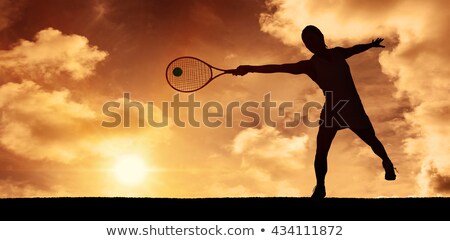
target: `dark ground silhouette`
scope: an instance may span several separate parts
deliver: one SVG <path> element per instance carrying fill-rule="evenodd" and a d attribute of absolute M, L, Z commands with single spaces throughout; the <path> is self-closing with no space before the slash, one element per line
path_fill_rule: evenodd
<path fill-rule="evenodd" d="M 177 220 L 181 221 L 200 220 L 237 220 L 246 221 L 283 220 L 287 221 L 318 220 L 372 220 L 395 221 L 411 221 L 450 220 L 443 210 L 447 210 L 450 205 L 450 198 L 407 198 L 365 199 L 339 198 L 330 198 L 317 200 L 304 197 L 302 198 L 223 198 L 189 199 L 145 198 L 46 198 L 0 199 L 0 220 L 95 220 L 99 221 L 110 220 L 133 220 L 138 221 Z"/>

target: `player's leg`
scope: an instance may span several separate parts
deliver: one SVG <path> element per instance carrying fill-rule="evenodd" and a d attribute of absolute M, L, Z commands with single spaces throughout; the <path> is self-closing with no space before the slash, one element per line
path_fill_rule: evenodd
<path fill-rule="evenodd" d="M 396 178 L 394 167 L 383 145 L 376 136 L 375 132 L 372 126 L 368 127 L 370 128 L 352 129 L 352 130 L 355 134 L 359 136 L 362 140 L 370 146 L 375 154 L 379 156 L 382 160 L 382 164 L 384 169 L 385 169 L 385 179 L 388 180 L 395 180 Z"/>
<path fill-rule="evenodd" d="M 328 128 L 321 125 L 318 132 L 317 137 L 317 143 L 315 159 L 314 164 L 315 171 L 317 184 L 313 193 L 312 198 L 324 198 L 326 194 L 325 189 L 325 178 L 327 171 L 327 157 L 332 141 L 337 133 L 337 129 L 333 128 Z"/>

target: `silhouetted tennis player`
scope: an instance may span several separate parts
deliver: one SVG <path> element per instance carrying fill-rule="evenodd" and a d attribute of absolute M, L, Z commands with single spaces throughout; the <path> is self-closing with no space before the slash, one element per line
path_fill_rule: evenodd
<path fill-rule="evenodd" d="M 373 127 L 365 111 L 353 81 L 349 66 L 345 60 L 354 55 L 365 51 L 373 47 L 385 47 L 379 44 L 384 40 L 382 38 L 378 38 L 370 43 L 356 45 L 350 48 L 345 48 L 339 47 L 328 49 L 325 43 L 323 33 L 316 27 L 311 25 L 304 28 L 302 32 L 302 39 L 306 47 L 314 54 L 311 59 L 289 64 L 256 66 L 242 65 L 237 68 L 233 74 L 238 75 L 244 75 L 250 72 L 263 73 L 269 73 L 282 72 L 294 74 L 306 74 L 323 90 L 325 97 L 325 103 L 320 116 L 320 125 L 317 137 L 317 146 L 314 165 L 317 183 L 311 198 L 323 198 L 326 196 L 325 183 L 325 178 L 327 171 L 327 157 L 332 141 L 338 130 L 349 128 L 365 142 L 371 147 L 375 154 L 379 156 L 382 160 L 382 165 L 385 171 L 385 180 L 396 180 L 395 169 L 382 144 L 377 138 Z"/>

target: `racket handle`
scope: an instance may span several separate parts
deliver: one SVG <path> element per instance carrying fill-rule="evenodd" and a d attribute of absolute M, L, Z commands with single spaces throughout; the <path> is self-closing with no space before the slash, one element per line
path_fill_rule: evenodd
<path fill-rule="evenodd" d="M 231 74 L 232 74 L 237 70 L 235 69 L 227 69 L 229 70 L 224 70 L 224 73 Z"/>

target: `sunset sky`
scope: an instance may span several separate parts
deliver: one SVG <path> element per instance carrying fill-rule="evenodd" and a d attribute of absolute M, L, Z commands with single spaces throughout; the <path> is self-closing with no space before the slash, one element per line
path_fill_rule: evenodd
<path fill-rule="evenodd" d="M 339 131 L 328 156 L 327 197 L 370 197 L 449 196 L 450 192 L 450 101 L 448 97 L 450 88 L 450 57 L 448 0 L 415 1 L 407 0 L 331 0 L 325 1 L 303 0 L 166 0 L 121 0 L 0 0 L 0 197 L 112 196 L 175 197 L 310 196 L 315 184 L 313 164 L 317 129 L 301 125 L 296 128 L 285 128 L 282 123 L 293 116 L 274 118 L 278 124 L 276 128 L 264 124 L 251 128 L 221 126 L 217 128 L 177 127 L 173 122 L 173 113 L 169 113 L 169 126 L 158 129 L 147 124 L 143 129 L 138 127 L 137 111 L 133 111 L 131 127 L 102 128 L 102 121 L 111 120 L 102 113 L 102 106 L 111 100 L 123 103 L 124 93 L 129 93 L 131 100 L 143 103 L 154 102 L 155 119 L 161 119 L 162 102 L 172 101 L 177 92 L 166 83 L 165 72 L 168 63 L 179 56 L 195 56 L 221 68 L 234 68 L 241 64 L 253 65 L 296 62 L 312 57 L 301 41 L 300 34 L 305 25 L 315 25 L 323 31 L 328 47 L 342 46 L 347 47 L 379 37 L 384 38 L 385 49 L 372 49 L 348 60 L 361 99 L 379 137 L 399 172 L 397 181 L 386 182 L 380 159 L 350 130 Z M 307 101 L 323 102 L 324 97 L 318 86 L 305 75 L 273 74 L 251 74 L 241 77 L 228 75 L 218 78 L 195 94 L 195 99 L 202 103 L 217 101 L 225 105 L 233 101 L 262 101 L 268 92 L 277 103 L 291 101 L 295 103 L 291 111 L 300 111 Z M 233 124 L 246 118 L 235 114 Z M 182 93 L 179 98 L 186 101 L 188 94 Z M 310 114 L 317 117 L 319 110 Z"/>

